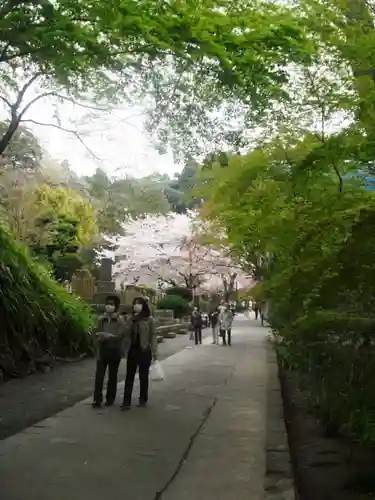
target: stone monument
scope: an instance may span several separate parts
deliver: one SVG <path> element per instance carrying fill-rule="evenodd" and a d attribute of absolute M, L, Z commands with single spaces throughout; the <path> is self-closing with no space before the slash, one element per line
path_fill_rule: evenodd
<path fill-rule="evenodd" d="M 115 284 L 112 280 L 112 268 L 113 262 L 111 258 L 101 258 L 101 266 L 99 272 L 99 278 L 96 285 L 96 292 L 93 299 L 93 304 L 97 305 L 101 305 L 105 303 L 106 297 L 110 294 L 115 294 Z"/>

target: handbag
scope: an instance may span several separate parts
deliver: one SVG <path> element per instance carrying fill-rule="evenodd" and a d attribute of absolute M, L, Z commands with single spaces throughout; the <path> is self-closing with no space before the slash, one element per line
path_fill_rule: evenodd
<path fill-rule="evenodd" d="M 151 380 L 154 381 L 164 381 L 165 379 L 165 377 L 163 369 L 161 364 L 159 361 L 155 361 L 152 366 L 151 369 Z"/>

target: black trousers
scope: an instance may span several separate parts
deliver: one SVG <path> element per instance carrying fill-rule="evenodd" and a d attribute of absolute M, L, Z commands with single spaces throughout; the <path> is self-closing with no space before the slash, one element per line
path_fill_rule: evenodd
<path fill-rule="evenodd" d="M 95 380 L 94 397 L 94 402 L 101 403 L 103 398 L 103 388 L 104 380 L 107 368 L 108 366 L 108 378 L 106 396 L 106 400 L 113 403 L 116 397 L 117 387 L 117 383 L 118 371 L 121 359 L 120 357 L 114 357 L 106 355 L 101 355 L 97 361 L 96 370 Z"/>
<path fill-rule="evenodd" d="M 223 345 L 226 345 L 228 339 L 228 345 L 231 345 L 231 329 L 226 329 L 228 330 L 222 330 L 220 331 L 223 341 Z"/>
<path fill-rule="evenodd" d="M 202 344 L 202 328 L 201 326 L 198 326 L 194 327 L 195 344 Z"/>
<path fill-rule="evenodd" d="M 148 400 L 149 382 L 149 374 L 152 358 L 151 348 L 143 350 L 140 347 L 134 346 L 129 349 L 127 360 L 127 367 L 124 392 L 124 399 L 123 401 L 124 405 L 130 405 L 131 403 L 133 389 L 136 372 L 138 367 L 140 384 L 140 390 L 139 401 L 145 404 Z"/>

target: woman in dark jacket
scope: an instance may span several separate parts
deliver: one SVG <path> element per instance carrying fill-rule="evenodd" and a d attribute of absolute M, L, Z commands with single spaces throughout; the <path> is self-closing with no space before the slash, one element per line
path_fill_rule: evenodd
<path fill-rule="evenodd" d="M 131 408 L 131 402 L 135 376 L 137 368 L 139 372 L 140 387 L 139 406 L 142 407 L 146 406 L 148 400 L 149 378 L 149 372 L 152 360 L 157 360 L 157 338 L 154 320 L 150 313 L 149 306 L 146 299 L 142 297 L 138 297 L 133 300 L 131 317 L 127 321 L 125 327 L 125 336 L 124 349 L 127 360 L 127 365 L 124 395 L 122 410 L 127 410 Z"/>

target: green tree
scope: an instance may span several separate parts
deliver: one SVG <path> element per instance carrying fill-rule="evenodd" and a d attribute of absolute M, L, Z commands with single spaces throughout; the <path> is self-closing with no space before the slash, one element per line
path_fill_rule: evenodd
<path fill-rule="evenodd" d="M 166 296 L 170 295 L 179 296 L 183 298 L 186 301 L 190 303 L 192 300 L 192 290 L 188 288 L 184 287 L 179 287 L 175 286 L 177 287 L 170 287 L 165 290 Z"/>
<path fill-rule="evenodd" d="M 183 298 L 179 295 L 167 295 L 161 299 L 157 305 L 158 309 L 166 309 L 173 310 L 175 318 L 180 318 L 189 314 L 191 308 L 188 302 Z"/>
<path fill-rule="evenodd" d="M 20 126 L 15 133 L 5 152 L 0 156 L 0 163 L 2 172 L 10 170 L 20 170 L 23 172 L 36 172 L 40 168 L 43 155 L 42 149 L 38 140 L 32 132 L 27 128 L 23 126 Z M 0 137 L 6 132 L 8 125 L 4 122 L 0 122 Z"/>
<path fill-rule="evenodd" d="M 151 129 L 157 126 L 159 137 L 169 141 L 177 149 L 181 143 L 192 146 L 192 134 L 195 140 L 195 151 L 200 148 L 203 138 L 213 135 L 213 125 L 219 125 L 220 120 L 211 117 L 226 102 L 226 113 L 238 114 L 238 105 L 259 112 L 268 102 L 283 96 L 288 74 L 284 68 L 287 63 L 307 61 L 313 49 L 310 37 L 306 37 L 305 28 L 298 16 L 298 10 L 267 2 L 240 4 L 227 0 L 218 2 L 210 0 L 160 3 L 145 0 L 140 8 L 139 2 L 134 0 L 115 0 L 111 5 L 102 0 L 93 5 L 81 0 L 72 4 L 70 0 L 14 2 L 10 0 L 3 2 L 0 12 L 0 30 L 2 34 L 0 60 L 4 67 L 1 78 L 1 99 L 9 111 L 8 127 L 0 139 L 0 154 L 4 152 L 19 125 L 32 119 L 27 114 L 36 101 L 46 97 L 70 100 L 93 90 L 97 101 L 122 96 L 138 99 L 139 95 L 152 95 L 157 102 L 148 124 Z M 28 92 L 34 85 L 42 90 L 37 96 L 27 99 Z M 23 72 L 22 82 L 14 76 Z M 219 126 L 216 138 L 224 133 Z M 196 141 L 197 133 L 203 137 L 200 141 Z M 229 115 L 221 123 L 229 121 Z"/>
<path fill-rule="evenodd" d="M 36 190 L 34 194 L 35 205 L 39 208 L 40 215 L 37 222 L 40 228 L 45 231 L 45 241 L 49 242 L 50 234 L 54 235 L 54 229 L 49 233 L 50 226 L 54 227 L 54 225 L 62 216 L 62 220 L 73 221 L 76 228 L 76 240 L 79 245 L 86 245 L 96 239 L 98 232 L 94 210 L 91 204 L 73 189 L 61 187 L 51 187 L 45 184 L 41 184 Z M 62 225 L 60 234 L 64 234 L 64 229 Z M 68 227 L 66 232 L 70 233 Z"/>
<path fill-rule="evenodd" d="M 134 218 L 141 217 L 149 213 L 164 213 L 170 208 L 161 187 L 148 178 L 134 179 L 132 178 L 111 180 L 103 170 L 98 169 L 93 176 L 85 178 L 88 188 L 89 195 L 97 211 L 97 218 L 99 230 L 102 234 L 115 235 L 123 233 L 123 223 L 130 218 Z"/>
<path fill-rule="evenodd" d="M 345 431 L 363 440 L 375 441 L 375 435 L 369 427 L 373 417 L 372 401 L 373 395 L 372 341 L 374 300 L 371 283 L 375 272 L 372 237 L 364 237 L 375 218 L 375 193 L 367 190 L 356 179 L 346 177 L 344 153 L 334 134 L 329 142 L 331 154 L 323 156 L 318 152 L 327 145 L 311 133 L 299 140 L 283 146 L 277 139 L 240 157 L 232 157 L 227 168 L 213 167 L 207 200 L 202 213 L 215 227 L 225 233 L 233 254 L 241 258 L 259 281 L 251 293 L 253 298 L 268 304 L 268 317 L 272 327 L 284 338 L 279 352 L 285 362 L 294 369 L 299 370 L 309 379 L 312 396 L 325 424 Z M 331 160 L 336 158 L 344 177 L 341 187 Z"/>
<path fill-rule="evenodd" d="M 32 259 L 25 248 L 15 243 L 14 239 L 0 226 L 0 277 L 1 281 L 0 306 L 2 325 L 0 332 L 1 349 L 0 358 L 0 369 L 6 378 L 25 375 L 38 369 L 45 364 L 53 363 L 55 357 L 78 357 L 83 353 L 90 353 L 92 346 L 88 332 L 93 323 L 90 308 L 69 294 L 50 277 L 46 270 Z"/>

